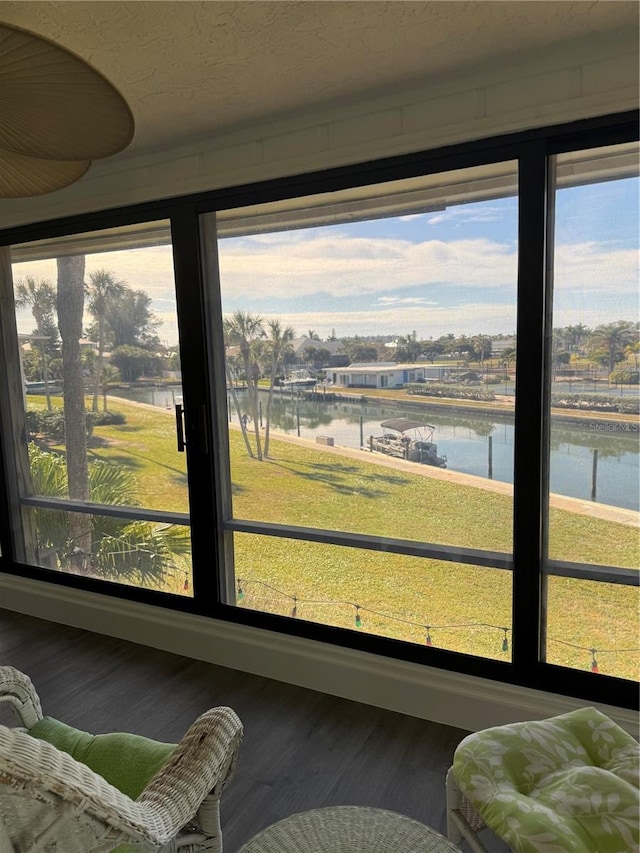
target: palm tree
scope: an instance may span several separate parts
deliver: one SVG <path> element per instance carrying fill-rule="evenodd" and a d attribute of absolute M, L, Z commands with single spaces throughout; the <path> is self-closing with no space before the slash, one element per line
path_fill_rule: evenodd
<path fill-rule="evenodd" d="M 123 580 L 149 586 L 161 587 L 171 573 L 187 571 L 179 565 L 180 559 L 190 554 L 189 530 L 180 526 L 135 521 L 107 516 L 83 514 L 82 519 L 90 540 L 89 547 L 83 551 L 83 570 L 91 574 L 117 581 Z M 70 521 L 73 515 L 60 510 L 36 509 L 38 540 L 40 559 L 52 568 L 62 568 L 68 563 L 74 564 L 76 544 Z M 134 475 L 121 466 L 98 460 L 89 464 L 88 473 L 91 502 L 111 506 L 137 506 L 137 483 Z M 56 453 L 42 450 L 32 443 L 29 447 L 30 470 L 35 494 L 64 498 L 68 496 L 67 473 L 64 457 Z"/>
<path fill-rule="evenodd" d="M 506 347 L 500 354 L 500 364 L 504 370 L 504 375 L 503 379 L 505 384 L 504 390 L 505 396 L 507 392 L 507 387 L 510 377 L 509 371 L 511 363 L 516 361 L 516 346 Z"/>
<path fill-rule="evenodd" d="M 56 298 L 55 288 L 49 281 L 45 280 L 38 281 L 31 276 L 17 280 L 15 289 L 16 297 L 15 303 L 17 307 L 29 307 L 36 323 L 37 335 L 41 338 L 40 343 L 42 358 L 42 374 L 44 383 L 47 408 L 50 412 L 52 408 L 48 382 L 48 363 L 47 348 L 45 338 L 51 343 L 51 332 L 56 329 L 53 317 L 55 312 Z"/>
<path fill-rule="evenodd" d="M 590 331 L 584 324 L 580 323 L 572 326 L 571 325 L 562 330 L 564 334 L 563 336 L 565 344 L 572 354 L 579 352 L 585 339 L 587 339 Z"/>
<path fill-rule="evenodd" d="M 638 372 L 638 365 L 640 353 L 640 340 L 636 340 L 635 343 L 626 346 L 624 352 L 627 357 L 633 357 L 634 361 L 635 371 Z"/>
<path fill-rule="evenodd" d="M 90 274 L 87 287 L 88 301 L 88 309 L 97 321 L 98 350 L 93 379 L 93 399 L 92 408 L 93 412 L 98 412 L 98 398 L 101 380 L 105 342 L 106 313 L 109 302 L 114 300 L 123 295 L 125 291 L 124 283 L 116 280 L 112 272 L 102 269 Z"/>
<path fill-rule="evenodd" d="M 506 371 L 508 372 L 511 362 L 516 360 L 516 347 L 507 347 L 502 351 L 501 356 L 501 363 L 506 367 Z"/>
<path fill-rule="evenodd" d="M 250 457 L 255 456 L 247 435 L 246 420 L 243 414 L 238 395 L 237 385 L 238 371 L 237 357 L 229 351 L 233 348 L 228 342 L 230 334 L 230 322 L 226 317 L 223 321 L 223 330 L 225 345 L 225 373 L 227 390 L 230 392 L 231 396 L 241 429 L 242 436 L 244 441 L 247 452 Z"/>
<path fill-rule="evenodd" d="M 483 369 L 485 358 L 490 358 L 492 350 L 492 340 L 489 336 L 480 334 L 473 337 L 472 342 L 474 350 L 474 354 L 479 362 L 481 372 Z"/>
<path fill-rule="evenodd" d="M 223 323 L 223 332 L 226 346 L 238 346 L 244 369 L 250 413 L 253 421 L 256 447 L 255 455 L 260 461 L 263 456 L 259 428 L 258 405 L 258 381 L 259 369 L 256 357 L 256 346 L 265 336 L 263 319 L 258 315 L 254 315 L 246 311 L 238 310 L 229 317 L 225 317 Z M 249 454 L 253 456 L 246 432 L 246 424 L 241 412 L 237 395 L 232 388 L 232 394 Z M 229 377 L 229 370 L 227 366 L 227 380 Z"/>
<path fill-rule="evenodd" d="M 66 466 L 63 457 L 55 453 L 44 451 L 32 442 L 28 446 L 31 482 L 34 494 L 63 498 L 68 495 Z M 64 547 L 69 538 L 67 513 L 60 511 L 35 508 L 34 513 L 37 535 L 38 557 L 39 564 L 56 569 L 55 557 L 60 548 Z"/>
<path fill-rule="evenodd" d="M 290 325 L 283 329 L 279 320 L 268 321 L 269 337 L 268 342 L 270 349 L 271 362 L 270 377 L 270 384 L 266 412 L 266 422 L 264 446 L 264 456 L 269 457 L 269 445 L 270 431 L 271 409 L 276 376 L 278 371 L 278 367 L 285 355 L 288 349 L 290 349 L 295 336 L 295 331 Z"/>
<path fill-rule="evenodd" d="M 79 343 L 82 333 L 85 291 L 84 287 L 85 255 L 58 257 L 57 262 L 57 290 L 56 303 L 59 329 L 62 340 L 65 436 L 68 494 L 71 499 L 85 501 L 89 499 L 86 421 L 84 398 L 84 386 Z M 71 561 L 77 571 L 82 571 L 84 564 L 83 554 L 91 550 L 91 531 L 87 528 L 86 517 L 79 513 L 69 513 L 69 537 L 75 542 L 76 550 Z"/>
<path fill-rule="evenodd" d="M 101 375 L 101 388 L 103 399 L 103 411 L 107 412 L 107 392 L 109 383 L 116 381 L 120 378 L 120 372 L 117 367 L 108 364 L 103 367 Z"/>
<path fill-rule="evenodd" d="M 97 570 L 104 577 L 114 580 L 125 580 L 132 583 L 161 588 L 171 574 L 184 572 L 188 574 L 188 570 L 179 564 L 179 558 L 187 557 L 191 553 L 189 532 L 187 528 L 176 525 L 164 524 L 155 526 L 146 521 L 134 521 L 127 524 L 115 535 L 101 537 L 94 559 Z"/>
<path fill-rule="evenodd" d="M 399 336 L 397 341 L 396 358 L 400 361 L 406 361 L 411 363 L 415 363 L 420 355 L 422 350 L 422 343 L 417 341 L 415 331 L 405 336 Z"/>
<path fill-rule="evenodd" d="M 600 350 L 606 356 L 608 364 L 608 373 L 612 372 L 616 362 L 621 360 L 626 346 L 634 343 L 638 337 L 638 333 L 634 323 L 624 320 L 620 320 L 615 322 L 598 326 L 591 335 L 590 343 L 595 350 Z"/>

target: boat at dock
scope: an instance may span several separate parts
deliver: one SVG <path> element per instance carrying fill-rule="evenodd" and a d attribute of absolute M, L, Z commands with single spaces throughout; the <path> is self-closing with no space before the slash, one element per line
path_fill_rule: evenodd
<path fill-rule="evenodd" d="M 25 393 L 29 395 L 48 393 L 54 395 L 58 395 L 62 393 L 62 385 L 60 381 L 51 379 L 47 382 L 43 381 L 25 381 Z"/>
<path fill-rule="evenodd" d="M 433 442 L 434 426 L 426 422 L 404 417 L 383 420 L 380 425 L 384 432 L 378 436 L 369 436 L 367 449 L 388 455 L 441 468 L 447 468 L 447 457 L 438 453 L 437 445 Z"/>
<path fill-rule="evenodd" d="M 288 389 L 302 389 L 315 387 L 317 383 L 317 379 L 311 375 L 308 370 L 303 369 L 292 371 L 281 383 L 281 387 L 284 387 Z"/>

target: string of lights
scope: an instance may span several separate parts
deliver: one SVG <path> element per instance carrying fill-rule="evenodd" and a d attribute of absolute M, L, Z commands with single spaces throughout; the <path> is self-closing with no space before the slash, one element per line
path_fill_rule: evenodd
<path fill-rule="evenodd" d="M 488 628 L 503 632 L 502 651 L 506 653 L 509 649 L 508 633 L 512 630 L 507 626 L 502 626 L 484 622 L 470 622 L 439 624 L 429 624 L 406 619 L 383 612 L 352 601 L 333 599 L 307 599 L 281 590 L 260 580 L 249 578 L 237 578 L 237 602 L 241 603 L 245 597 L 245 585 L 254 584 L 269 589 L 292 602 L 291 617 L 297 618 L 299 604 L 315 604 L 335 606 L 340 605 L 354 608 L 354 622 L 356 629 L 363 626 L 362 613 L 368 613 L 386 619 L 421 629 L 425 631 L 425 643 L 428 647 L 433 645 L 431 631 L 436 630 L 471 628 Z"/>
<path fill-rule="evenodd" d="M 503 632 L 502 651 L 509 652 L 508 634 L 512 629 L 508 626 L 502 626 L 486 622 L 472 622 L 437 624 L 428 624 L 407 619 L 383 612 L 352 601 L 320 598 L 316 599 L 301 598 L 295 594 L 291 594 L 261 580 L 252 578 L 237 578 L 237 603 L 241 603 L 245 597 L 244 585 L 251 584 L 261 586 L 292 602 L 291 617 L 298 618 L 298 604 L 322 605 L 335 606 L 340 605 L 354 608 L 354 623 L 356 628 L 363 628 L 362 613 L 368 613 L 377 617 L 425 630 L 425 646 L 433 646 L 431 632 L 435 630 L 453 630 L 467 628 L 486 628 Z M 640 652 L 640 647 L 626 648 L 600 648 L 578 644 L 548 636 L 547 641 L 586 652 L 590 655 L 589 669 L 594 673 L 600 673 L 597 655 L 635 653 Z M 184 572 L 183 591 L 189 591 L 189 572 L 174 565 L 172 568 Z M 138 546 L 133 549 L 129 548 L 129 553 L 148 550 Z M 262 600 L 278 605 L 281 599 L 267 599 Z M 129 545 L 129 543 L 119 537 L 112 537 L 117 541 Z M 87 533 L 91 533 L 91 528 L 87 528 Z M 76 544 L 75 551 L 80 550 Z"/>
<path fill-rule="evenodd" d="M 236 597 L 237 603 L 242 603 L 246 596 L 245 587 L 255 585 L 275 592 L 280 598 L 267 598 L 261 597 L 263 601 L 275 604 L 281 604 L 281 598 L 285 598 L 292 602 L 291 617 L 298 618 L 298 605 L 307 604 L 337 606 L 346 606 L 354 609 L 354 622 L 356 629 L 363 626 L 362 613 L 368 613 L 386 619 L 421 629 L 425 631 L 425 644 L 430 647 L 434 644 L 430 633 L 435 630 L 443 630 L 469 628 L 486 628 L 504 632 L 501 649 L 504 653 L 509 651 L 508 633 L 512 630 L 509 626 L 501 626 L 486 622 L 470 622 L 439 624 L 428 624 L 403 618 L 374 609 L 358 603 L 346 600 L 321 598 L 315 599 L 302 598 L 295 594 L 289 593 L 261 580 L 253 578 L 236 578 L 237 593 Z M 551 637 L 546 637 L 549 641 L 590 653 L 590 670 L 595 673 L 600 673 L 596 654 L 621 653 L 640 653 L 640 648 L 598 648 L 585 646 Z"/>
<path fill-rule="evenodd" d="M 616 649 L 617 648 L 602 649 L 591 647 L 587 647 L 566 641 L 561 640 L 551 637 L 547 637 L 548 641 L 556 643 L 573 648 L 588 652 L 591 656 L 590 668 L 592 672 L 599 673 L 599 667 L 596 654 L 600 655 L 608 653 L 621 653 L 640 652 L 640 648 Z"/>

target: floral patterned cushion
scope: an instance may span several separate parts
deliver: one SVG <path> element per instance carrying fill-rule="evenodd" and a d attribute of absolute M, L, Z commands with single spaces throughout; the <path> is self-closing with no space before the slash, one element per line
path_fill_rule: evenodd
<path fill-rule="evenodd" d="M 606 716 L 593 708 L 585 708 L 542 721 L 519 723 L 489 729 L 470 735 L 459 744 L 454 757 L 453 772 L 460 789 L 491 829 L 518 853 L 631 853 L 639 851 L 640 749 L 637 741 Z"/>

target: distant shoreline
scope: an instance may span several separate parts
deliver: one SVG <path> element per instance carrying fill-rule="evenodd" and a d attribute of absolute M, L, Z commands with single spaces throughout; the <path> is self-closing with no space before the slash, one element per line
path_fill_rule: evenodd
<path fill-rule="evenodd" d="M 465 414 L 478 414 L 496 416 L 502 416 L 507 419 L 513 418 L 515 409 L 515 398 L 499 395 L 495 402 L 477 401 L 464 401 L 453 398 L 412 398 L 346 393 L 332 389 L 332 393 L 346 402 L 359 403 L 391 408 L 403 407 L 415 411 L 422 411 L 426 408 L 440 408 Z M 551 407 L 551 413 L 555 422 L 580 426 L 590 420 L 605 424 L 629 424 L 636 427 L 636 431 L 640 432 L 640 416 L 629 413 L 605 412 L 594 410 L 580 410 Z M 114 401 L 122 400 L 158 411 L 173 411 L 173 406 L 169 407 L 135 401 L 123 396 L 108 394 L 107 398 Z M 268 387 L 259 385 L 259 390 L 268 391 Z M 59 393 L 51 395 L 61 399 Z M 40 393 L 28 396 L 45 396 Z M 173 387 L 182 387 L 174 383 Z M 146 390 L 152 390 L 149 385 Z"/>
<path fill-rule="evenodd" d="M 399 406 L 420 411 L 426 408 L 438 407 L 467 414 L 473 413 L 491 415 L 502 415 L 508 418 L 513 417 L 515 409 L 515 397 L 498 395 L 495 402 L 477 401 L 465 401 L 454 398 L 423 398 L 396 396 L 359 395 L 332 389 L 332 393 L 348 402 L 361 402 L 366 405 L 377 405 L 396 408 Z M 597 420 L 601 422 L 640 424 L 640 415 L 624 413 L 567 409 L 552 407 L 551 412 L 555 422 L 582 425 L 585 420 Z"/>

